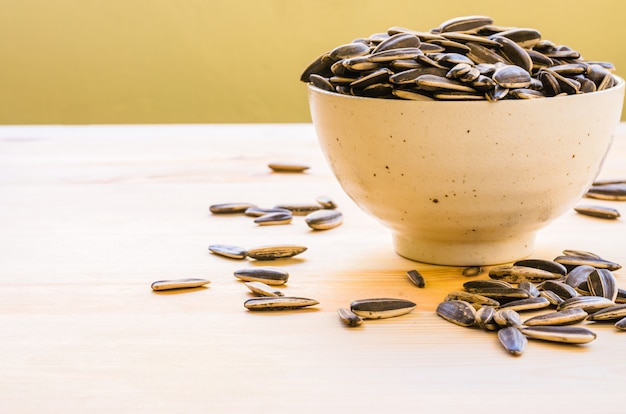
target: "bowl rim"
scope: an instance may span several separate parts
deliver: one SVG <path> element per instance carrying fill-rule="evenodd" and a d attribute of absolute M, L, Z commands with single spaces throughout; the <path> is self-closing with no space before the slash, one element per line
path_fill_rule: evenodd
<path fill-rule="evenodd" d="M 610 88 L 599 91 L 592 92 L 550 97 L 535 99 L 508 99 L 500 100 L 496 102 L 492 102 L 485 99 L 481 100 L 446 100 L 428 99 L 420 100 L 398 99 L 388 99 L 344 94 L 325 90 L 315 86 L 311 83 L 307 83 L 307 86 L 310 91 L 321 94 L 347 99 L 367 101 L 383 101 L 390 102 L 431 104 L 436 102 L 440 104 L 444 103 L 450 105 L 457 105 L 462 104 L 466 105 L 471 103 L 478 104 L 500 104 L 504 103 L 508 105 L 514 102 L 520 103 L 527 102 L 545 101 L 545 99 L 561 101 L 567 99 L 578 99 L 575 97 L 590 96 L 596 96 L 603 94 L 613 93 L 620 89 L 625 89 L 626 80 L 619 75 L 613 74 L 613 76 L 618 82 Z"/>

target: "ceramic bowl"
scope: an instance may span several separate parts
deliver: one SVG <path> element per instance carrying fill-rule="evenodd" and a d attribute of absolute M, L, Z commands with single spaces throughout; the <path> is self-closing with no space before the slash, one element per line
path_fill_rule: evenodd
<path fill-rule="evenodd" d="M 309 85 L 309 102 L 312 119 L 322 151 L 343 189 L 356 204 L 390 229 L 395 250 L 400 255 L 416 261 L 455 266 L 500 264 L 514 261 L 531 255 L 537 231 L 575 206 L 597 176 L 611 144 L 613 132 L 620 120 L 625 88 L 624 80 L 619 78 L 616 86 L 600 92 L 538 99 L 490 101 L 415 101 L 359 97 L 328 92 Z"/>

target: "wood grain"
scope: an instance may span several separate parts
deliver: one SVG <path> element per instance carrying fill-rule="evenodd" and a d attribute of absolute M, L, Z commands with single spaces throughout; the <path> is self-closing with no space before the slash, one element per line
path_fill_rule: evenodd
<path fill-rule="evenodd" d="M 286 412 L 377 412 L 381 410 L 443 412 L 494 409 L 526 413 L 530 404 L 541 404 L 542 410 L 601 411 L 622 407 L 621 378 L 626 366 L 623 354 L 626 338 L 610 325 L 593 324 L 599 339 L 585 346 L 561 346 L 532 340 L 522 357 L 508 356 L 493 334 L 449 324 L 434 314 L 436 304 L 465 281 L 461 268 L 428 265 L 403 259 L 392 251 L 390 234 L 381 224 L 358 209 L 342 191 L 320 154 L 311 125 L 265 125 L 80 126 L 0 127 L 0 381 L 0 411 L 4 413 L 127 413 Z M 237 269 L 262 265 L 257 261 L 227 259 L 208 252 L 208 245 L 220 243 L 249 247 L 283 243 L 307 245 L 307 252 L 272 264 L 290 271 L 285 293 L 319 299 L 320 305 L 305 310 L 282 312 L 249 312 L 242 305 L 252 294 L 232 274 Z M 609 221 L 582 216 L 572 210 L 540 232 L 533 257 L 553 258 L 566 248 L 588 249 L 620 263 L 626 263 L 624 220 Z M 345 217 L 343 225 L 329 231 L 311 231 L 300 216 L 284 226 L 257 226 L 246 215 L 220 216 L 209 214 L 209 204 L 245 200 L 265 207 L 284 202 L 310 202 L 322 194 L 334 198 Z M 357 329 L 342 326 L 335 311 L 356 299 L 383 296 L 411 299 L 419 305 L 408 316 L 367 322 Z M 626 125 L 621 124 L 600 178 L 626 178 Z M 205 289 L 156 293 L 149 288 L 154 280 L 201 276 L 212 281 Z M 270 162 L 304 163 L 312 167 L 302 174 L 274 173 L 267 166 Z M 408 281 L 407 270 L 418 269 L 427 281 L 422 290 Z M 615 273 L 621 286 L 626 286 L 626 274 L 622 268 Z M 597 204 L 622 208 L 621 203 L 593 200 Z"/>

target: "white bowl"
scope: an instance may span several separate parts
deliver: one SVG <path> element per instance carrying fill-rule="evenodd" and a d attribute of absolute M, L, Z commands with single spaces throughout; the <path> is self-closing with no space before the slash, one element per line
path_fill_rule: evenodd
<path fill-rule="evenodd" d="M 342 187 L 358 206 L 391 229 L 396 253 L 412 260 L 445 265 L 486 265 L 510 262 L 529 256 L 532 252 L 537 231 L 570 209 L 579 201 L 598 174 L 611 143 L 614 130 L 619 122 L 624 98 L 625 82 L 620 77 L 616 86 L 600 92 L 528 100 L 476 101 L 415 101 L 358 97 L 328 92 L 309 85 L 309 102 L 312 119 L 323 153 Z"/>

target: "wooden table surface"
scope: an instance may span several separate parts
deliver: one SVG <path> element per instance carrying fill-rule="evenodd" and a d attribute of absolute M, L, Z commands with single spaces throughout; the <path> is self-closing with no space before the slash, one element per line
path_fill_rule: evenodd
<path fill-rule="evenodd" d="M 453 325 L 436 316 L 434 309 L 450 290 L 458 290 L 466 279 L 459 268 L 425 265 L 395 255 L 388 230 L 358 209 L 342 191 L 322 157 L 311 124 L 288 125 L 54 126 L 0 126 L 0 397 L 1 413 L 276 413 L 439 412 L 462 411 L 527 412 L 535 407 L 541 412 L 606 412 L 623 407 L 623 379 L 626 374 L 626 334 L 609 325 L 589 325 L 599 337 L 588 345 L 576 346 L 530 341 L 525 353 L 517 358 L 506 353 L 493 333 Z M 302 244 L 309 250 L 294 258 L 270 262 L 290 272 L 286 294 L 319 299 L 320 305 L 300 311 L 250 312 L 242 304 L 253 295 L 232 272 L 260 264 L 252 260 L 227 259 L 208 252 L 210 244 L 233 244 L 248 248 L 271 244 Z M 620 263 L 626 263 L 626 225 L 623 219 L 612 221 L 587 217 L 570 211 L 540 232 L 533 257 L 552 259 L 568 248 L 588 250 Z M 246 215 L 217 216 L 209 213 L 209 205 L 240 200 L 266 206 L 288 202 L 312 202 L 323 194 L 335 199 L 346 220 L 338 229 L 312 232 L 298 215 L 290 225 L 258 226 Z M 335 311 L 358 298 L 395 297 L 416 301 L 418 307 L 410 314 L 391 319 L 368 321 L 356 329 L 342 326 Z M 626 178 L 626 124 L 620 125 L 600 178 Z M 151 291 L 152 281 L 197 276 L 212 280 L 207 288 L 164 294 Z M 303 174 L 272 173 L 267 164 L 276 161 L 302 162 L 312 167 Z M 422 290 L 408 282 L 407 270 L 418 269 L 427 280 Z M 619 285 L 626 287 L 626 270 L 615 271 Z M 621 208 L 620 202 L 593 201 L 599 204 Z"/>

